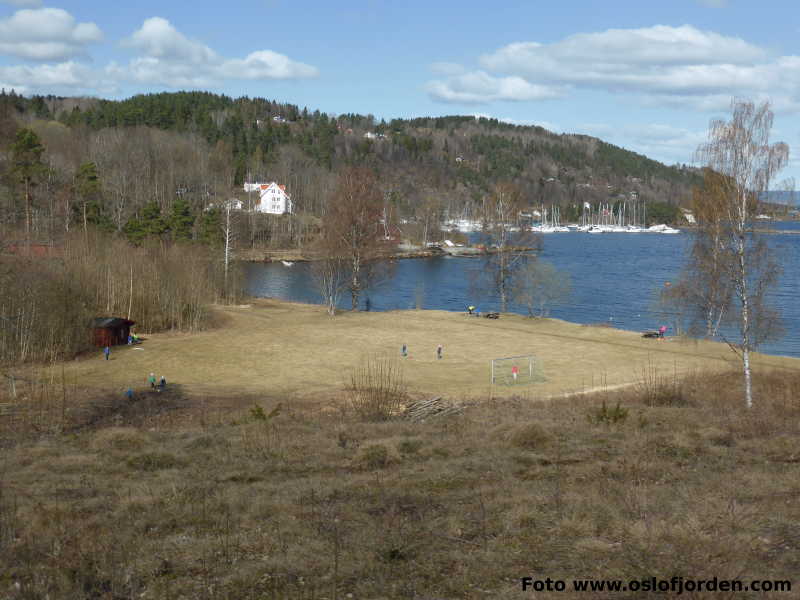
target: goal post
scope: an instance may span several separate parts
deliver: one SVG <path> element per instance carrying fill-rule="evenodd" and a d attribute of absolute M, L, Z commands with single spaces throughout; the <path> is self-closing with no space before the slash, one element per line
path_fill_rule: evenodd
<path fill-rule="evenodd" d="M 491 360 L 491 384 L 515 385 L 534 382 L 535 378 L 537 363 L 534 355 L 522 355 L 518 356 L 496 358 Z"/>

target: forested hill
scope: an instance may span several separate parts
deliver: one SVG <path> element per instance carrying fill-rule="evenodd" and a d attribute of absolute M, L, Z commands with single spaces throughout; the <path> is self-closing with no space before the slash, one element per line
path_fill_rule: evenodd
<path fill-rule="evenodd" d="M 461 116 L 380 121 L 369 115 L 345 114 L 336 116 L 260 98 L 234 98 L 203 92 L 186 92 L 140 95 L 121 101 L 46 96 L 24 97 L 3 91 L 0 97 L 0 168 L 9 171 L 9 149 L 17 129 L 30 126 L 40 137 L 51 172 L 48 183 L 54 193 L 62 186 L 69 186 L 83 163 L 95 162 L 104 200 L 95 209 L 119 230 L 152 199 L 167 211 L 178 196 L 198 211 L 208 204 L 208 196 L 233 195 L 244 180 L 276 180 L 287 185 L 300 213 L 322 215 L 337 171 L 349 164 L 367 164 L 378 170 L 387 197 L 395 204 L 399 216 L 412 216 L 422 205 L 433 201 L 452 215 L 469 213 L 497 182 L 515 182 L 532 205 L 560 204 L 564 208 L 637 196 L 644 201 L 678 204 L 688 200 L 691 186 L 700 182 L 697 170 L 667 165 L 588 136 L 552 133 L 540 127 L 518 126 L 490 119 Z"/>

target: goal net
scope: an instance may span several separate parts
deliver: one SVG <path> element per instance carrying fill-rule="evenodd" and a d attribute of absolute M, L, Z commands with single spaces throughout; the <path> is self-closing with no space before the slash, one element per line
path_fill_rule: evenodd
<path fill-rule="evenodd" d="M 524 355 L 518 356 L 491 359 L 491 384 L 510 385 L 521 385 L 531 383 L 537 380 L 536 371 L 537 364 L 534 355 Z"/>

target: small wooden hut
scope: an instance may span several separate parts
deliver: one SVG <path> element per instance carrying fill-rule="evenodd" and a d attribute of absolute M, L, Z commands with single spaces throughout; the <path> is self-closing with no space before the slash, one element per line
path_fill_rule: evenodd
<path fill-rule="evenodd" d="M 130 329 L 136 322 L 128 319 L 116 317 L 101 317 L 93 320 L 92 325 L 94 345 L 98 347 L 127 344 Z"/>

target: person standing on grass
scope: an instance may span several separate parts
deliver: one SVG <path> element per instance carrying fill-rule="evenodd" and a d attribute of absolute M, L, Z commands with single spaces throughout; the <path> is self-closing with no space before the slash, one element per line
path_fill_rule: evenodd
<path fill-rule="evenodd" d="M 441 344 L 440 343 L 437 347 L 437 359 L 442 359 L 443 352 L 443 348 Z"/>
<path fill-rule="evenodd" d="M 517 380 L 519 371 L 518 366 L 514 365 L 513 367 L 512 365 L 512 376 L 514 381 L 516 382 Z"/>
<path fill-rule="evenodd" d="M 664 338 L 667 328 L 665 325 L 661 325 L 659 329 L 659 336 L 660 338 Z"/>
<path fill-rule="evenodd" d="M 152 390 L 156 388 L 156 379 L 154 373 L 151 372 L 147 380 Z"/>
<path fill-rule="evenodd" d="M 103 351 L 105 358 L 105 360 L 109 360 L 110 352 L 110 348 L 109 346 L 105 346 Z"/>
<path fill-rule="evenodd" d="M 401 354 L 403 357 L 407 357 L 408 352 L 407 351 L 407 345 L 404 343 L 402 346 L 401 350 Z"/>
<path fill-rule="evenodd" d="M 166 381 L 165 376 L 162 375 L 159 382 L 159 391 L 164 391 L 166 387 Z"/>

